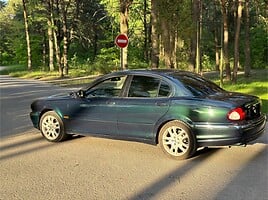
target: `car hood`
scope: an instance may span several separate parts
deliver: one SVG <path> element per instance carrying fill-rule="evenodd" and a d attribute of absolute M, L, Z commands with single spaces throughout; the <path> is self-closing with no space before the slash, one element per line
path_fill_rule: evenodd
<path fill-rule="evenodd" d="M 70 94 L 68 93 L 59 93 L 61 94 L 57 94 L 49 96 L 48 98 L 65 98 L 70 97 Z"/>
<path fill-rule="evenodd" d="M 66 93 L 58 93 L 60 94 L 50 95 L 52 96 L 38 98 L 38 100 L 45 100 L 49 101 L 60 100 L 69 99 L 73 98 L 70 94 Z"/>

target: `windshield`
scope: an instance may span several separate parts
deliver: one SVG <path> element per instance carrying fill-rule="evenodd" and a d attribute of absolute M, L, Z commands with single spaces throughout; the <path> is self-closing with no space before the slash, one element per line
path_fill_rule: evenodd
<path fill-rule="evenodd" d="M 224 90 L 214 83 L 197 75 L 195 76 L 194 76 L 187 74 L 174 74 L 174 76 L 173 77 L 180 81 L 193 95 L 194 96 L 200 96 L 211 95 L 215 94 L 219 92 L 224 92 Z"/>

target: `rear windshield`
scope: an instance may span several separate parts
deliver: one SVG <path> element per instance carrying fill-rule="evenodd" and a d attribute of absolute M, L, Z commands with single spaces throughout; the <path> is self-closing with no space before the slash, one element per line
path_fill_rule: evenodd
<path fill-rule="evenodd" d="M 200 96 L 211 95 L 215 94 L 219 92 L 223 92 L 224 90 L 214 83 L 199 76 L 198 75 L 194 76 L 183 74 L 184 75 L 178 74 L 173 74 L 173 77 L 180 81 L 193 95 L 194 96 Z"/>

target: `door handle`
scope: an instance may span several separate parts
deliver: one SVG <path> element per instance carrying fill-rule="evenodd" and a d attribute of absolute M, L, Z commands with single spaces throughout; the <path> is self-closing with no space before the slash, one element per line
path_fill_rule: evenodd
<path fill-rule="evenodd" d="M 117 103 L 110 101 L 109 101 L 105 104 L 111 105 L 115 105 Z"/>
<path fill-rule="evenodd" d="M 156 106 L 167 106 L 167 103 L 163 102 L 156 102 Z"/>

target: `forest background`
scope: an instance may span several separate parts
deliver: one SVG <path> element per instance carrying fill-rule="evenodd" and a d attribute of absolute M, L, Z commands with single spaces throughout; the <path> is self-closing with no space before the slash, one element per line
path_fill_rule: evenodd
<path fill-rule="evenodd" d="M 236 84 L 238 70 L 244 71 L 245 77 L 249 77 L 252 69 L 267 69 L 268 63 L 268 37 L 267 0 L 141 0 L 11 0 L 0 2 L 0 65 L 20 64 L 20 68 L 24 68 L 28 70 L 56 74 L 60 77 L 67 77 L 71 74 L 82 75 L 105 73 L 120 69 L 120 60 L 123 62 L 123 68 L 173 68 L 192 71 L 201 74 L 206 71 L 220 71 L 221 85 L 224 78 Z M 129 39 L 129 46 L 123 49 L 124 56 L 120 58 L 120 49 L 115 45 L 114 41 L 119 32 L 127 35 Z"/>

